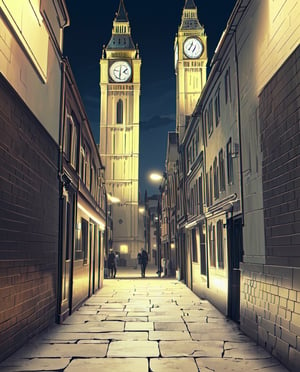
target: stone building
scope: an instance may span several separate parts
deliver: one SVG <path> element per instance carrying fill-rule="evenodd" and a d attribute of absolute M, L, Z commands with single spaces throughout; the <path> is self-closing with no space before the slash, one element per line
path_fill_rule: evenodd
<path fill-rule="evenodd" d="M 138 48 L 133 42 L 127 13 L 123 1 L 121 0 L 113 24 L 112 36 L 107 45 L 103 47 L 102 57 L 100 61 L 100 86 L 101 94 L 100 135 L 100 154 L 106 169 L 106 185 L 108 193 L 119 200 L 118 204 L 112 205 L 113 231 L 113 238 L 114 249 L 120 253 L 129 266 L 135 265 L 138 252 L 143 245 L 143 236 L 139 236 L 138 219 L 139 200 L 138 185 L 139 153 L 140 91 L 140 75 L 141 61 Z"/>
<path fill-rule="evenodd" d="M 0 343 L 0 359 L 4 359 L 35 335 L 53 324 L 61 321 L 80 305 L 82 301 L 101 287 L 103 275 L 103 249 L 105 244 L 106 200 L 103 167 L 99 155 L 70 65 L 63 55 L 63 29 L 69 25 L 69 17 L 64 0 L 43 1 L 35 0 L 5 0 L 0 3 L 0 149 L 1 153 L 0 168 L 1 177 L 0 188 L 0 288 L 1 298 L 0 321 L 1 336 Z"/>
<path fill-rule="evenodd" d="M 211 300 L 222 312 L 240 323 L 241 329 L 270 352 L 293 371 L 298 370 L 300 363 L 299 341 L 300 331 L 299 217 L 299 145 L 300 141 L 299 120 L 299 75 L 300 5 L 298 1 L 277 1 L 241 0 L 236 3 L 212 60 L 210 75 L 179 143 L 178 192 L 183 200 L 177 204 L 179 220 L 178 228 L 184 249 L 187 262 L 182 261 L 185 281 L 194 291 Z M 204 223 L 202 232 L 207 236 L 201 240 L 201 228 L 193 234 L 193 230 L 202 219 Z M 203 211 L 198 210 L 199 200 L 203 202 Z M 204 179 L 194 187 L 201 174 Z M 197 142 L 197 134 L 200 129 L 200 140 Z M 202 149 L 203 157 L 196 158 Z"/>
<path fill-rule="evenodd" d="M 0 223 L 1 227 L 0 244 L 0 279 L 1 297 L 0 324 L 1 330 L 0 351 L 1 359 L 6 357 L 31 337 L 54 322 L 56 311 L 58 267 L 59 215 L 59 182 L 58 173 L 61 105 L 61 81 L 62 75 L 60 62 L 63 44 L 63 30 L 70 23 L 64 0 L 58 0 L 51 2 L 41 1 L 20 1 L 8 0 L 0 3 L 0 108 L 1 144 Z"/>

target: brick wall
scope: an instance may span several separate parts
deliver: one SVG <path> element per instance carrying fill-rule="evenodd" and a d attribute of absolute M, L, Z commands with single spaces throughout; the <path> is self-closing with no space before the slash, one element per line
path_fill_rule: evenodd
<path fill-rule="evenodd" d="M 32 336 L 55 321 L 57 275 L 58 219 L 58 180 L 57 175 L 58 153 L 57 146 L 0 74 L 0 224 L 0 296 L 1 300 L 0 311 L 0 359 L 2 360 Z"/>
<path fill-rule="evenodd" d="M 300 94 L 299 88 L 300 84 L 300 47 L 299 46 L 263 90 L 259 100 L 259 106 L 263 155 L 263 196 L 266 244 L 266 262 L 269 264 L 300 267 L 300 144 L 300 102 L 299 98 Z"/>
<path fill-rule="evenodd" d="M 241 329 L 269 351 L 292 371 L 299 371 L 300 361 L 300 215 L 300 102 L 300 62 L 300 48 L 299 46 L 266 86 L 259 97 L 259 105 L 263 158 L 263 194 L 265 233 L 266 265 L 260 264 L 241 263 L 241 312 L 240 319 Z"/>
<path fill-rule="evenodd" d="M 240 319 L 241 329 L 255 340 L 293 371 L 299 371 L 300 361 L 300 268 L 285 268 L 276 266 L 260 265 L 242 264 L 241 297 L 241 315 Z"/>

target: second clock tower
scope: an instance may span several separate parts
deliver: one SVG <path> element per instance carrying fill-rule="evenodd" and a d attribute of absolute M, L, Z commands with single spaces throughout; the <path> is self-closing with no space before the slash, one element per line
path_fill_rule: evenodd
<path fill-rule="evenodd" d="M 119 8 L 113 23 L 112 37 L 107 45 L 103 47 L 102 56 L 100 63 L 100 84 L 101 96 L 100 119 L 100 155 L 105 167 L 106 189 L 110 200 L 120 200 L 117 204 L 111 204 L 113 222 L 113 250 L 121 252 L 121 257 L 125 259 L 128 265 L 136 261 L 138 251 L 143 244 L 138 238 L 138 185 L 139 151 L 140 93 L 140 75 L 141 61 L 138 48 L 133 43 L 129 21 L 123 0 L 120 0 Z"/>
<path fill-rule="evenodd" d="M 178 133 L 180 144 L 184 136 L 186 125 L 187 125 L 206 82 L 207 70 L 207 38 L 203 26 L 199 23 L 196 4 L 195 6 L 194 0 L 186 0 L 182 15 L 182 19 L 181 24 L 178 29 L 178 34 L 176 35 L 174 47 L 175 59 L 176 89 L 176 130 Z"/>

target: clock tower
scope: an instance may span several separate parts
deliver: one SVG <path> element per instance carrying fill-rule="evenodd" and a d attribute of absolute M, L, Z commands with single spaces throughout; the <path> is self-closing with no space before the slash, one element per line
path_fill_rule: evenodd
<path fill-rule="evenodd" d="M 120 0 L 119 8 L 113 23 L 112 35 L 107 45 L 103 47 L 102 56 L 100 60 L 100 93 L 101 97 L 100 114 L 100 155 L 105 167 L 106 188 L 108 195 L 108 202 L 114 198 L 118 198 L 119 202 L 109 206 L 113 221 L 113 250 L 119 252 L 129 265 L 136 262 L 137 253 L 143 243 L 139 242 L 138 231 L 138 180 L 139 156 L 140 75 L 141 61 L 138 48 L 133 42 L 128 17 L 123 0 Z"/>
<path fill-rule="evenodd" d="M 175 39 L 174 47 L 176 83 L 176 128 L 179 138 L 179 143 L 181 143 L 184 136 L 185 130 L 187 125 L 206 82 L 207 70 L 207 39 L 204 28 L 199 22 L 197 12 L 197 8 L 193 0 L 186 0 L 182 15 L 182 20 Z"/>

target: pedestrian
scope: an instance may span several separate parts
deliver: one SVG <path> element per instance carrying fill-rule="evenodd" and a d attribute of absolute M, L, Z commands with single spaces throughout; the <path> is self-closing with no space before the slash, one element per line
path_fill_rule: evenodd
<path fill-rule="evenodd" d="M 111 278 L 115 278 L 116 274 L 116 257 L 112 249 L 110 249 L 110 252 L 108 256 L 108 266 L 110 277 Z"/>
<path fill-rule="evenodd" d="M 144 277 L 145 277 L 146 267 L 148 263 L 148 255 L 146 251 L 147 250 L 142 249 L 141 254 L 141 276 Z"/>

